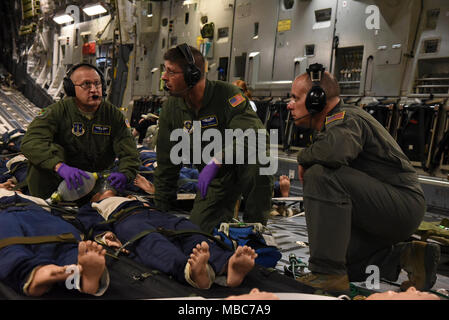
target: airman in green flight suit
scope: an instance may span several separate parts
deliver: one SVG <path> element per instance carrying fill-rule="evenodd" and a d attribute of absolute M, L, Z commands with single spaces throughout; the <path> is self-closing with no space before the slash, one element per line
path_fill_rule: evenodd
<path fill-rule="evenodd" d="M 377 267 L 381 277 L 396 282 L 401 268 L 409 272 L 409 280 L 403 283 L 404 288 L 413 284 L 418 290 L 429 290 L 436 281 L 436 269 L 440 255 L 439 246 L 422 242 L 406 242 L 422 221 L 426 208 L 426 202 L 415 170 L 394 139 L 376 119 L 360 107 L 344 104 L 341 100 L 337 81 L 319 65 L 310 65 L 309 72 L 296 78 L 291 89 L 291 100 L 287 107 L 296 125 L 315 129 L 316 133 L 310 146 L 299 151 L 297 158 L 299 178 L 303 183 L 304 204 L 310 248 L 309 270 L 313 271 L 297 280 L 316 288 L 343 292 L 349 290 L 349 281 L 364 281 L 371 274 L 367 266 Z"/>
<path fill-rule="evenodd" d="M 88 175 L 83 171 L 96 172 L 111 169 L 116 158 L 119 158 L 118 172 L 113 172 L 109 177 L 110 183 L 118 189 L 122 189 L 125 185 L 135 177 L 140 163 L 138 152 L 125 117 L 118 108 L 102 99 L 104 82 L 99 70 L 88 64 L 79 64 L 70 70 L 65 80 L 71 82 L 68 96 L 60 101 L 45 108 L 32 122 L 29 126 L 22 142 L 21 149 L 29 161 L 27 180 L 29 190 L 31 195 L 47 199 L 56 189 L 59 183 L 64 179 L 70 187 L 76 188 L 82 184 L 82 177 Z"/>
<path fill-rule="evenodd" d="M 155 202 L 160 210 L 170 210 L 175 202 L 179 171 L 182 165 L 194 163 L 200 167 L 199 188 L 193 207 L 190 219 L 206 232 L 210 232 L 222 222 L 232 221 L 236 202 L 242 194 L 247 201 L 243 218 L 245 222 L 256 222 L 267 223 L 271 202 L 273 183 L 273 174 L 260 174 L 261 165 L 259 161 L 252 163 L 246 160 L 236 165 L 236 144 L 224 145 L 225 130 L 230 129 L 252 130 L 265 129 L 261 121 L 251 107 L 247 99 L 236 86 L 220 81 L 210 81 L 204 78 L 204 59 L 200 52 L 186 43 L 168 51 L 165 55 L 165 72 L 162 79 L 170 96 L 162 108 L 159 120 L 159 129 L 157 143 L 157 167 L 155 173 Z M 176 129 L 181 130 L 189 139 L 189 153 L 185 162 L 173 161 L 173 151 L 178 142 L 170 140 L 170 136 Z M 208 132 L 219 133 L 223 140 L 218 141 L 222 147 L 219 152 L 222 156 L 221 162 L 216 153 L 206 161 L 203 156 L 206 145 L 204 137 Z M 233 160 L 231 164 L 223 161 L 227 153 Z M 248 151 L 248 144 L 245 142 L 244 150 Z M 266 142 L 267 154 L 270 145 Z M 268 139 L 266 132 L 264 138 Z"/>

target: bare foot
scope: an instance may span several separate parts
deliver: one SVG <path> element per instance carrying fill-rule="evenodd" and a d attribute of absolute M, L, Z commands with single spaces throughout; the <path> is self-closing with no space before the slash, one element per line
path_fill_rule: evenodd
<path fill-rule="evenodd" d="M 81 291 L 85 293 L 91 294 L 95 294 L 98 290 L 99 286 L 99 282 L 105 268 L 105 256 L 106 250 L 100 245 L 96 243 L 89 240 L 80 242 L 78 248 L 78 263 L 81 268 Z"/>
<path fill-rule="evenodd" d="M 257 254 L 251 247 L 245 246 L 239 246 L 229 260 L 228 264 L 227 279 L 227 285 L 230 287 L 234 287 L 239 286 L 242 282 L 247 273 L 254 267 L 255 263 L 255 259 L 257 258 Z"/>
<path fill-rule="evenodd" d="M 63 281 L 71 274 L 66 272 L 67 266 L 59 266 L 52 264 L 39 267 L 35 272 L 31 282 L 27 290 L 27 295 L 32 296 L 40 296 L 44 294 L 49 291 L 54 283 Z"/>
<path fill-rule="evenodd" d="M 195 248 L 193 248 L 192 252 L 188 261 L 190 265 L 191 269 L 191 273 L 190 275 L 192 280 L 196 283 L 198 287 L 202 289 L 206 289 L 210 287 L 210 281 L 207 270 L 207 265 L 210 257 L 209 246 L 204 240 L 201 244 L 197 244 Z"/>
<path fill-rule="evenodd" d="M 281 196 L 283 197 L 287 197 L 289 196 L 290 184 L 290 180 L 288 176 L 282 175 L 279 177 L 279 181 Z"/>
<path fill-rule="evenodd" d="M 134 185 L 140 188 L 146 192 L 150 194 L 154 194 L 155 193 L 155 189 L 153 184 L 144 177 L 139 174 L 137 174 L 134 180 Z"/>

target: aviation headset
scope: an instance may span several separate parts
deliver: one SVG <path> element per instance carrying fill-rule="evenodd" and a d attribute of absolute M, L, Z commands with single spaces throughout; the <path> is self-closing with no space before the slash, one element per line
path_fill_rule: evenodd
<path fill-rule="evenodd" d="M 101 80 L 102 90 L 102 97 L 106 97 L 106 85 L 104 77 L 101 71 L 96 67 L 95 66 L 88 63 L 80 63 L 70 68 L 63 80 L 63 87 L 65 92 L 67 96 L 72 97 L 76 96 L 75 89 L 75 87 L 70 77 L 76 69 L 81 68 L 79 67 L 85 66 L 89 67 L 95 70 L 99 75 Z"/>
<path fill-rule="evenodd" d="M 178 45 L 177 48 L 182 54 L 188 63 L 184 66 L 183 71 L 184 80 L 189 88 L 192 88 L 201 79 L 202 73 L 200 69 L 195 65 L 195 60 L 191 51 L 190 46 L 185 43 Z"/>
<path fill-rule="evenodd" d="M 324 73 L 325 69 L 321 64 L 316 63 L 310 65 L 306 70 L 310 78 L 313 83 L 312 87 L 307 94 L 305 104 L 307 109 L 309 113 L 313 115 L 321 112 L 324 108 L 326 104 L 326 96 L 325 92 L 321 86 L 320 87 L 320 82 Z"/>

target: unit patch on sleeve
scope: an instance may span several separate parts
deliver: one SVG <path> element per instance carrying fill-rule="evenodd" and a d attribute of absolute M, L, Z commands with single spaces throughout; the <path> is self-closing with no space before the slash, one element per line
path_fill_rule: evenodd
<path fill-rule="evenodd" d="M 340 112 L 330 116 L 327 116 L 326 119 L 325 123 L 326 125 L 332 122 L 337 120 L 341 120 L 344 119 L 346 111 L 341 111 L 343 112 Z"/>
<path fill-rule="evenodd" d="M 93 134 L 106 135 L 110 135 L 111 133 L 111 126 L 103 125 L 94 124 L 92 127 L 92 132 Z"/>
<path fill-rule="evenodd" d="M 210 116 L 205 117 L 201 119 L 200 118 L 201 124 L 201 128 L 206 128 L 219 125 L 218 124 L 218 120 L 215 114 Z"/>
<path fill-rule="evenodd" d="M 38 112 L 39 113 L 35 116 L 40 119 L 44 119 L 48 116 L 49 112 L 50 111 L 45 108 L 43 108 Z"/>
<path fill-rule="evenodd" d="M 245 99 L 242 94 L 236 94 L 236 95 L 230 98 L 229 101 L 229 102 L 232 107 L 236 107 L 237 106 L 244 101 L 245 101 Z"/>

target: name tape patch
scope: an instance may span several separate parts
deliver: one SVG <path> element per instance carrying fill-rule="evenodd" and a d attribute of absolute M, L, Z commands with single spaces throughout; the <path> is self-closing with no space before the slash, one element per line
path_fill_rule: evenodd
<path fill-rule="evenodd" d="M 217 115 L 213 115 L 200 119 L 201 123 L 201 128 L 206 128 L 219 125 L 218 124 L 218 120 L 216 116 Z"/>
<path fill-rule="evenodd" d="M 92 132 L 93 134 L 106 135 L 110 135 L 111 131 L 111 126 L 104 125 L 100 125 L 94 124 L 92 127 Z"/>

